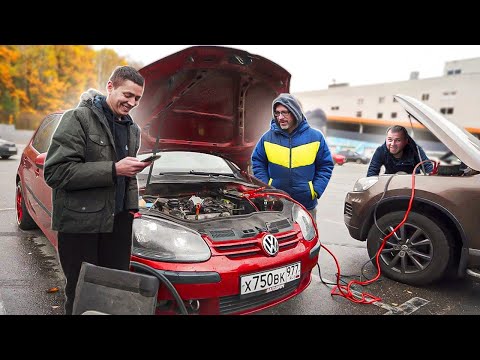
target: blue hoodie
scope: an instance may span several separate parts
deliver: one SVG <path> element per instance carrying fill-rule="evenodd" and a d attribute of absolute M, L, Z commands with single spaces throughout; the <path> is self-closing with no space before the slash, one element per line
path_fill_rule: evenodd
<path fill-rule="evenodd" d="M 311 210 L 317 206 L 317 200 L 324 192 L 331 177 L 334 166 L 332 156 L 321 131 L 311 128 L 306 119 L 299 104 L 292 95 L 284 93 L 273 101 L 272 108 L 271 128 L 261 137 L 252 154 L 252 167 L 254 176 L 278 189 L 284 190 L 294 199 L 303 205 L 306 209 Z M 291 134 L 281 128 L 273 115 L 277 103 L 284 106 L 294 115 L 298 125 Z"/>

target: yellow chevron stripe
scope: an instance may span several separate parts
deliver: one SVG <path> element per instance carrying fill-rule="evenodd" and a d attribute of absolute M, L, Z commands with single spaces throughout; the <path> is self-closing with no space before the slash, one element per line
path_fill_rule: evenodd
<path fill-rule="evenodd" d="M 319 150 L 320 142 L 316 141 L 318 142 L 314 142 L 296 147 L 292 149 L 292 168 L 310 165 L 314 163 L 318 150 Z"/>
<path fill-rule="evenodd" d="M 292 149 L 292 168 L 310 165 L 314 163 L 320 145 L 319 141 L 299 146 Z M 264 145 L 267 157 L 269 162 L 288 168 L 290 167 L 290 149 L 286 147 L 276 144 L 265 142 Z"/>
<path fill-rule="evenodd" d="M 269 162 L 282 166 L 289 168 L 290 158 L 290 149 L 286 147 L 268 142 L 264 142 L 265 151 Z"/>
<path fill-rule="evenodd" d="M 268 184 L 269 185 L 271 185 L 272 181 L 273 183 L 273 178 L 270 178 Z"/>
<path fill-rule="evenodd" d="M 312 196 L 312 200 L 313 200 L 317 197 L 317 193 L 314 191 L 313 182 L 311 181 L 308 182 Z"/>

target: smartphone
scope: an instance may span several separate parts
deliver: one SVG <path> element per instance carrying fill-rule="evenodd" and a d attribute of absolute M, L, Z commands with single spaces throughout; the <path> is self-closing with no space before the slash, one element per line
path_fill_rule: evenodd
<path fill-rule="evenodd" d="M 151 162 L 156 160 L 160 158 L 162 156 L 160 155 L 154 155 L 150 156 L 140 161 L 143 162 Z"/>

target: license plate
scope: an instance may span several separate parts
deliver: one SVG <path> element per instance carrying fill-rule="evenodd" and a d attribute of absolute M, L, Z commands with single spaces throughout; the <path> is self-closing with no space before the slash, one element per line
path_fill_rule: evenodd
<path fill-rule="evenodd" d="M 13 151 L 11 152 L 16 151 L 16 147 L 9 147 L 9 151 Z"/>
<path fill-rule="evenodd" d="M 278 290 L 284 288 L 285 284 L 300 278 L 301 274 L 301 263 L 297 262 L 283 267 L 259 273 L 243 276 L 241 278 L 241 295 L 245 295 L 258 292 L 266 293 Z"/>

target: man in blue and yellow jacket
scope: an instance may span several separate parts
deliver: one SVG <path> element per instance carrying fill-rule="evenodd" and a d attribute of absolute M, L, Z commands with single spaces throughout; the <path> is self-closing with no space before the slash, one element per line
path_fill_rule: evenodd
<path fill-rule="evenodd" d="M 324 192 L 331 177 L 334 166 L 331 154 L 321 131 L 310 127 L 298 101 L 290 94 L 283 93 L 273 101 L 273 116 L 270 130 L 263 135 L 257 144 L 252 154 L 252 168 L 255 177 L 272 186 L 286 192 L 294 199 L 303 205 L 312 215 L 313 219 L 316 219 L 316 212 L 317 200 Z"/>

